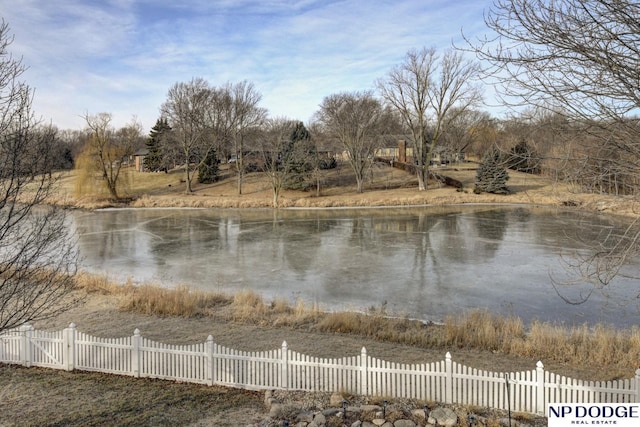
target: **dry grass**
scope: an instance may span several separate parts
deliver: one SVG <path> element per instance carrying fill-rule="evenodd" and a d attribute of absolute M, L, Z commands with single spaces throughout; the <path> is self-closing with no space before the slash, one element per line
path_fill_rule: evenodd
<path fill-rule="evenodd" d="M 323 312 L 318 305 L 307 305 L 301 300 L 292 305 L 282 298 L 267 302 L 256 292 L 247 289 L 233 295 L 195 290 L 183 285 L 172 289 L 149 285 L 135 286 L 130 283 L 119 285 L 110 281 L 106 276 L 93 276 L 85 273 L 78 277 L 78 288 L 88 293 L 120 296 L 120 310 L 150 315 L 185 317 L 214 317 L 222 320 L 260 325 L 299 328 L 314 331 L 355 335 L 383 341 L 425 348 L 463 348 L 564 363 L 579 366 L 609 367 L 614 377 L 630 369 L 635 370 L 640 359 L 640 327 L 618 330 L 604 325 L 569 327 L 546 322 L 534 322 L 526 327 L 518 317 L 497 315 L 484 310 L 475 310 L 446 317 L 443 325 L 426 324 L 420 321 L 388 316 L 384 309 L 371 309 L 369 313 L 345 312 Z"/>
<path fill-rule="evenodd" d="M 640 328 L 636 327 L 623 330 L 617 330 L 612 327 L 600 324 L 590 327 L 586 325 L 568 328 L 546 323 L 538 322 L 532 324 L 525 340 L 515 342 L 510 349 L 510 353 L 526 356 L 532 355 L 573 364 L 584 364 L 592 366 L 609 366 L 616 365 L 635 369 L 640 359 Z"/>
<path fill-rule="evenodd" d="M 194 424 L 199 420 L 208 418 L 217 420 L 214 425 L 221 427 L 236 427 L 239 419 L 243 420 L 242 426 L 263 418 L 258 412 L 262 409 L 263 393 L 221 387 L 190 384 L 148 379 L 133 379 L 129 377 L 77 371 L 69 372 L 48 369 L 28 368 L 12 365 L 0 365 L 0 425 L 5 426 L 83 426 L 182 426 Z"/>
<path fill-rule="evenodd" d="M 76 288 L 89 294 L 96 293 L 103 295 L 129 295 L 134 289 L 132 282 L 128 280 L 125 284 L 118 283 L 110 279 L 108 275 L 104 274 L 93 274 L 85 272 L 80 272 L 75 275 Z"/>
<path fill-rule="evenodd" d="M 501 351 L 509 353 L 507 350 L 513 340 L 526 340 L 524 324 L 520 318 L 510 316 L 508 317 L 495 315 L 485 310 L 474 310 L 461 314 L 448 316 L 445 320 L 444 325 L 445 342 L 456 347 L 469 347 L 494 351 Z"/>
<path fill-rule="evenodd" d="M 439 174 L 459 180 L 464 184 L 464 191 L 459 191 L 452 187 L 446 187 L 436 181 L 429 181 L 429 191 L 418 191 L 415 176 L 401 170 L 378 164 L 366 179 L 363 193 L 357 193 L 355 180 L 348 165 L 342 163 L 335 169 L 323 171 L 320 195 L 313 191 L 282 191 L 278 207 L 317 208 L 347 207 L 437 205 L 471 203 L 494 203 L 541 204 L 553 206 L 573 206 L 582 209 L 609 212 L 628 215 L 637 215 L 640 210 L 632 198 L 587 194 L 582 194 L 544 177 L 510 171 L 509 187 L 512 193 L 508 195 L 473 194 L 476 164 L 468 163 L 435 170 Z M 250 173 L 244 176 L 243 195 L 237 195 L 237 177 L 222 164 L 221 181 L 211 184 L 193 183 L 193 193 L 185 194 L 183 170 L 178 169 L 165 173 L 153 173 L 137 172 L 131 168 L 123 169 L 123 181 L 127 184 L 120 191 L 123 200 L 116 203 L 108 198 L 97 196 L 75 197 L 74 190 L 77 177 L 75 171 L 60 173 L 57 194 L 49 199 L 50 203 L 89 209 L 94 209 L 112 206 L 152 207 L 231 208 L 259 208 L 272 207 L 272 193 L 267 177 L 261 173 Z"/>
<path fill-rule="evenodd" d="M 169 316 L 192 317 L 207 315 L 211 309 L 212 310 L 219 306 L 228 304 L 230 299 L 229 297 L 223 294 L 205 292 L 191 289 L 187 286 L 182 285 L 171 289 L 148 285 L 143 285 L 136 288 L 129 297 L 122 301 L 121 306 L 121 310 L 150 315 Z"/>

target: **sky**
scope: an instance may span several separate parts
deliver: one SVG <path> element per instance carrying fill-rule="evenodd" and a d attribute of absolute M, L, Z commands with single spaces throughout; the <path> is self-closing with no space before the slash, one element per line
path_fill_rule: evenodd
<path fill-rule="evenodd" d="M 135 118 L 148 133 L 160 115 L 159 110 L 171 86 L 198 77 L 204 78 L 214 87 L 249 80 L 262 95 L 260 106 L 266 108 L 271 116 L 295 119 L 308 123 L 324 97 L 338 92 L 372 90 L 376 81 L 402 62 L 409 50 L 434 47 L 440 53 L 462 42 L 462 33 L 471 36 L 485 34 L 483 15 L 491 5 L 490 0 L 222 0 L 0 0 L 0 12 L 15 38 L 8 50 L 29 68 L 21 78 L 35 90 L 34 109 L 37 116 L 61 129 L 83 129 L 85 114 L 112 113 L 114 127 L 124 126 Z"/>

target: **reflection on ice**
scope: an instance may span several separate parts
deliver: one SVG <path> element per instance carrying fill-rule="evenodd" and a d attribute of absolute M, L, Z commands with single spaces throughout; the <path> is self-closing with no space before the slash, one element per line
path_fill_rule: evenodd
<path fill-rule="evenodd" d="M 86 269 L 105 272 L 115 277 L 173 285 L 185 284 L 204 289 L 231 291 L 252 288 L 268 298 L 274 296 L 317 302 L 326 309 L 362 309 L 383 304 L 393 313 L 437 321 L 447 314 L 469 308 L 487 308 L 495 312 L 518 315 L 526 320 L 538 319 L 576 323 L 604 321 L 622 326 L 638 324 L 638 303 L 629 302 L 629 295 L 635 295 L 633 281 L 620 279 L 604 293 L 597 290 L 585 304 L 569 305 L 560 297 L 575 298 L 593 289 L 587 284 L 570 287 L 553 287 L 551 277 L 562 281 L 566 274 L 559 256 L 586 250 L 576 237 L 597 239 L 601 230 L 618 226 L 604 217 L 540 208 L 482 206 L 316 210 L 115 210 L 76 214 L 75 221 L 80 234 L 80 247 Z"/>

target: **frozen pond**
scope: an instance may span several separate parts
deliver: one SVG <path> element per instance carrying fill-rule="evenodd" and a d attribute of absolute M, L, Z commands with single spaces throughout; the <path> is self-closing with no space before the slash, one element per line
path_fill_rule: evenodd
<path fill-rule="evenodd" d="M 187 284 L 193 287 L 218 291 L 255 290 L 268 299 L 276 297 L 313 302 L 328 310 L 364 310 L 385 306 L 388 312 L 437 322 L 447 314 L 470 308 L 487 308 L 495 312 L 517 315 L 528 321 L 534 319 L 561 321 L 569 324 L 602 321 L 620 326 L 639 324 L 638 282 L 630 279 L 619 279 L 604 292 L 597 289 L 585 304 L 571 305 L 558 295 L 577 300 L 592 289 L 591 285 L 555 286 L 552 279 L 562 280 L 567 277 L 560 255 L 569 256 L 585 248 L 576 236 L 589 241 L 599 239 L 603 232 L 617 231 L 620 226 L 604 216 L 546 208 L 476 205 L 440 207 L 362 209 L 303 210 L 132 209 L 74 213 L 84 268 L 122 279 L 130 277 L 137 283 L 150 282 L 168 285 Z M 638 261 L 631 269 L 638 271 Z"/>

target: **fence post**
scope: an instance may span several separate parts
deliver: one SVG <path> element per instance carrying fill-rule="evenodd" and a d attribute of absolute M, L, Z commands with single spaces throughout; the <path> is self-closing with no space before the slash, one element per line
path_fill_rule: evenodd
<path fill-rule="evenodd" d="M 68 371 L 72 371 L 75 369 L 76 353 L 75 345 L 76 337 L 76 325 L 72 322 L 67 329 L 66 327 L 63 332 L 63 369 Z"/>
<path fill-rule="evenodd" d="M 544 415 L 546 411 L 544 398 L 545 394 L 544 370 L 544 366 L 542 362 L 538 361 L 536 365 L 536 406 L 534 409 L 536 414 L 540 415 Z"/>
<path fill-rule="evenodd" d="M 635 372 L 635 382 L 636 398 L 635 403 L 640 403 L 640 369 L 637 369 Z"/>
<path fill-rule="evenodd" d="M 207 367 L 208 371 L 207 376 L 208 385 L 213 386 L 215 381 L 215 376 L 214 355 L 213 357 L 214 349 L 214 344 L 212 335 L 209 335 L 206 342 L 205 347 L 206 354 L 207 360 Z"/>
<path fill-rule="evenodd" d="M 453 374 L 452 361 L 450 352 L 447 352 L 445 358 L 445 403 L 449 404 L 453 404 Z"/>
<path fill-rule="evenodd" d="M 132 340 L 132 346 L 131 365 L 132 373 L 134 377 L 140 377 L 141 353 L 140 355 L 141 340 L 140 331 L 136 328 L 133 335 Z"/>
<path fill-rule="evenodd" d="M 32 362 L 32 354 L 31 341 L 33 334 L 34 329 L 30 324 L 26 323 L 20 327 L 21 343 L 21 361 L 24 366 L 30 367 Z"/>
<path fill-rule="evenodd" d="M 288 385 L 288 346 L 286 341 L 283 341 L 282 346 L 281 353 L 282 351 L 281 358 L 281 372 L 280 385 L 281 389 L 287 390 L 289 388 Z"/>
<path fill-rule="evenodd" d="M 361 351 L 360 370 L 360 395 L 365 396 L 369 395 L 368 390 L 368 377 L 367 373 L 368 367 L 368 361 L 366 348 L 362 347 Z"/>

